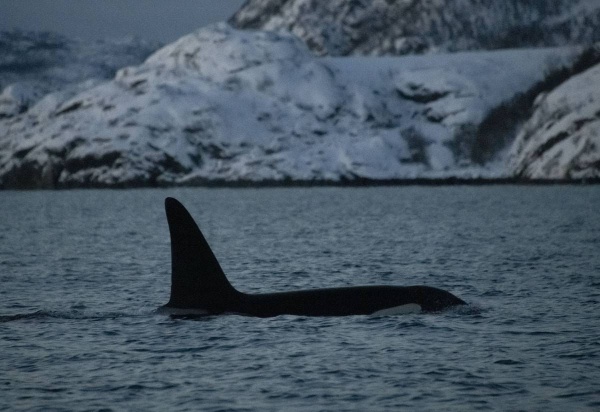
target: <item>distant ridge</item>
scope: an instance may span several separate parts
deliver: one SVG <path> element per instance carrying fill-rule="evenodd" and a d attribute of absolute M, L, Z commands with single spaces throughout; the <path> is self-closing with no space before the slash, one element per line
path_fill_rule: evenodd
<path fill-rule="evenodd" d="M 558 0 L 550 1 L 528 0 L 488 0 L 402 1 L 344 0 L 319 1 L 305 0 L 249 0 L 230 18 L 230 23 L 236 28 L 284 31 L 291 32 L 303 40 L 312 51 L 319 55 L 341 56 L 346 55 L 401 55 L 418 53 L 536 47 L 552 47 L 570 45 L 589 45 L 600 40 L 600 2 L 592 0 Z"/>

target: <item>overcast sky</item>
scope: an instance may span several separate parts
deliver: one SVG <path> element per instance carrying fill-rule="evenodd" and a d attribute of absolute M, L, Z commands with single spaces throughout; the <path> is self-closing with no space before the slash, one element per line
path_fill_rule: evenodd
<path fill-rule="evenodd" d="M 170 42 L 198 28 L 213 22 L 226 20 L 243 4 L 243 0 L 0 0 L 0 30 L 8 30 L 16 28 L 27 30 L 50 30 L 72 37 L 88 39 L 134 35 L 144 39 Z"/>

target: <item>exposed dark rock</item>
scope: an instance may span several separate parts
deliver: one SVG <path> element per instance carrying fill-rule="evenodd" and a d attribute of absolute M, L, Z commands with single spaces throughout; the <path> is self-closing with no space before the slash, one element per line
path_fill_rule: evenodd
<path fill-rule="evenodd" d="M 594 4 L 580 0 L 558 0 L 550 1 L 528 0 L 483 0 L 403 1 L 343 0 L 318 1 L 312 0 L 249 0 L 230 18 L 230 23 L 236 27 L 245 29 L 286 30 L 299 36 L 317 55 L 391 55 L 414 54 L 435 51 L 485 50 L 511 48 L 555 46 L 571 44 L 589 44 L 600 41 L 600 3 Z"/>

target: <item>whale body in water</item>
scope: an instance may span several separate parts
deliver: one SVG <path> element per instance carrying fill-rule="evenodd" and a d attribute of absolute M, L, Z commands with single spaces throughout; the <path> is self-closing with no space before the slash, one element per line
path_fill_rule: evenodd
<path fill-rule="evenodd" d="M 436 312 L 453 306 L 466 304 L 463 300 L 444 290 L 427 286 L 365 286 L 330 288 L 259 294 L 249 294 L 238 291 L 230 283 L 195 221 L 183 205 L 174 198 L 166 198 L 165 205 L 171 240 L 171 254 L 172 264 L 170 301 L 160 308 L 159 312 L 175 315 L 214 315 L 230 313 L 259 317 L 271 317 L 281 315 L 320 316 L 377 315 L 388 315 L 421 312 Z"/>

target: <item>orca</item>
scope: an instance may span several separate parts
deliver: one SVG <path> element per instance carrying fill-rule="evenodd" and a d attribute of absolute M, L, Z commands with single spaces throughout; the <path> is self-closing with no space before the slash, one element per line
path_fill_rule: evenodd
<path fill-rule="evenodd" d="M 167 304 L 159 308 L 159 312 L 176 316 L 205 315 L 216 315 L 230 313 L 258 317 L 272 317 L 281 315 L 322 316 L 374 315 L 379 316 L 420 312 L 436 312 L 453 306 L 466 304 L 463 300 L 444 290 L 427 286 L 365 286 L 330 288 L 259 294 L 246 294 L 235 289 L 228 280 L 211 249 L 193 218 L 183 205 L 175 199 L 170 197 L 165 199 L 165 206 L 171 241 L 171 288 L 170 299 Z"/>

